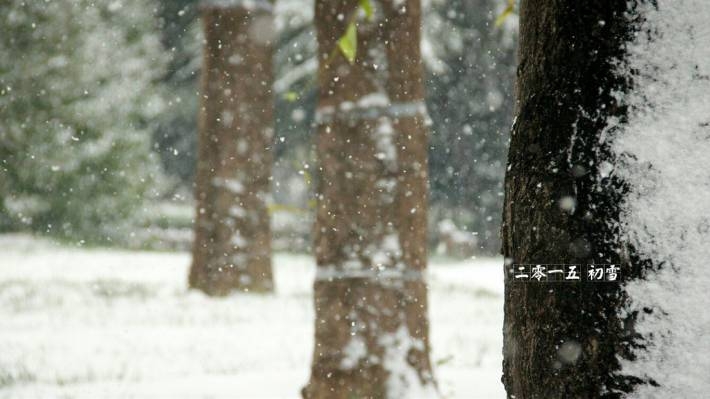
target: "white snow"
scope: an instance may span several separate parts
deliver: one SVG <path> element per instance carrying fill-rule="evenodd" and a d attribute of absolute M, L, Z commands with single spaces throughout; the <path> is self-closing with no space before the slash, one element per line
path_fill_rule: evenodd
<path fill-rule="evenodd" d="M 247 10 L 252 11 L 259 10 L 272 11 L 273 7 L 271 3 L 267 0 L 206 0 L 205 2 L 206 6 L 223 8 L 242 7 Z"/>
<path fill-rule="evenodd" d="M 385 107 L 390 104 L 390 100 L 386 93 L 380 92 L 373 92 L 358 99 L 357 104 L 359 108 L 381 107 Z"/>
<path fill-rule="evenodd" d="M 275 2 L 274 7 L 275 25 L 278 32 L 282 32 L 289 28 L 293 28 L 307 24 L 312 21 L 315 8 L 313 5 L 313 0 L 281 0 Z"/>
<path fill-rule="evenodd" d="M 235 218 L 242 218 L 246 217 L 247 213 L 245 209 L 243 207 L 236 205 L 232 205 L 229 209 L 229 215 Z"/>
<path fill-rule="evenodd" d="M 416 370 L 406 361 L 410 350 L 424 350 L 424 344 L 421 340 L 413 338 L 406 326 L 400 326 L 395 333 L 386 334 L 380 338 L 379 344 L 383 346 L 385 350 L 383 361 L 383 368 L 389 372 L 386 384 L 387 390 L 387 397 L 393 399 L 420 398 L 437 398 L 438 395 L 433 384 L 422 384 L 421 380 Z"/>
<path fill-rule="evenodd" d="M 362 268 L 362 263 L 355 259 L 345 261 L 342 268 L 337 268 L 331 265 L 318 268 L 316 272 L 315 279 L 319 281 L 329 281 L 353 278 L 377 280 L 382 283 L 388 282 L 389 283 L 399 284 L 403 281 L 420 281 L 426 278 L 425 274 L 418 270 L 404 268 L 402 263 L 397 263 L 392 267 L 386 267 L 373 261 L 373 265 L 378 269 L 368 269 Z"/>
<path fill-rule="evenodd" d="M 365 342 L 362 337 L 358 335 L 353 335 L 344 349 L 344 356 L 341 362 L 340 367 L 345 370 L 350 370 L 355 368 L 361 360 L 367 357 L 367 347 Z"/>
<path fill-rule="evenodd" d="M 232 126 L 234 119 L 234 114 L 232 111 L 228 110 L 222 110 L 221 115 L 221 116 L 222 125 L 227 128 Z"/>
<path fill-rule="evenodd" d="M 401 258 L 402 252 L 400 245 L 399 235 L 396 233 L 390 233 L 385 236 L 382 241 L 382 249 L 390 256 L 397 258 Z"/>
<path fill-rule="evenodd" d="M 392 203 L 395 199 L 395 191 L 397 184 L 396 178 L 392 177 L 385 177 L 377 180 L 375 186 L 378 191 L 380 196 L 380 200 L 385 204 Z"/>
<path fill-rule="evenodd" d="M 366 252 L 369 256 L 373 267 L 382 268 L 393 265 L 400 261 L 402 254 L 399 239 L 399 235 L 395 232 L 390 232 L 383 237 L 379 243 L 370 245 Z"/>
<path fill-rule="evenodd" d="M 313 339 L 312 285 L 316 270 L 311 256 L 278 253 L 275 257 L 275 295 L 246 294 L 214 299 L 186 290 L 187 270 L 190 260 L 188 253 L 135 252 L 60 246 L 24 236 L 0 236 L 0 399 L 70 398 L 296 398 L 309 376 Z M 446 398 L 505 398 L 501 383 L 502 273 L 500 259 L 457 261 L 433 259 L 429 272 L 432 357 L 440 389 Z"/>
<path fill-rule="evenodd" d="M 631 397 L 636 398 L 706 398 L 710 387 L 710 360 L 707 334 L 710 329 L 710 294 L 710 276 L 707 272 L 707 261 L 710 257 L 710 94 L 710 23 L 710 6 L 706 0 L 658 0 L 658 10 L 649 5 L 642 9 L 646 21 L 629 50 L 630 54 L 628 65 L 622 66 L 620 72 L 628 76 L 633 69 L 640 73 L 634 77 L 635 89 L 620 97 L 630 108 L 629 120 L 613 138 L 613 150 L 620 159 L 613 171 L 605 166 L 603 174 L 616 173 L 629 183 L 632 191 L 623 205 L 622 229 L 641 254 L 653 260 L 660 270 L 648 273 L 647 280 L 633 281 L 626 289 L 632 301 L 631 309 L 640 311 L 636 330 L 647 338 L 648 349 L 635 351 L 639 360 L 623 363 L 624 373 L 653 378 L 661 387 L 643 386 Z M 642 312 L 643 307 L 654 309 L 652 315 Z"/>
<path fill-rule="evenodd" d="M 385 164 L 389 171 L 397 171 L 397 149 L 395 143 L 395 132 L 389 117 L 383 116 L 378 119 L 376 127 L 373 133 L 376 149 L 376 158 L 383 162 Z"/>
<path fill-rule="evenodd" d="M 232 236 L 230 242 L 231 244 L 235 246 L 235 248 L 244 248 L 247 246 L 248 242 L 246 238 L 242 235 L 240 231 L 237 230 Z"/>
<path fill-rule="evenodd" d="M 235 179 L 231 179 L 215 177 L 212 180 L 213 185 L 217 187 L 223 187 L 235 194 L 240 194 L 244 193 L 244 184 L 240 181 Z"/>
<path fill-rule="evenodd" d="M 314 57 L 313 57 L 294 67 L 284 72 L 274 83 L 274 90 L 277 94 L 281 94 L 285 92 L 294 84 L 300 80 L 312 75 L 317 71 L 318 65 L 318 60 Z"/>

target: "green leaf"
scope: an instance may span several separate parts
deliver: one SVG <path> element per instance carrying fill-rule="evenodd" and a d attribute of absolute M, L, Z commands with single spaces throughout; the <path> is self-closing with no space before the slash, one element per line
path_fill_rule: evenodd
<path fill-rule="evenodd" d="M 337 45 L 343 55 L 350 64 L 353 64 L 355 60 L 357 51 L 357 29 L 354 21 L 349 23 L 343 36 L 338 40 Z"/>
<path fill-rule="evenodd" d="M 511 14 L 513 13 L 515 5 L 515 0 L 508 0 L 508 3 L 506 7 L 501 14 L 497 17 L 495 21 L 495 25 L 496 27 L 500 27 Z"/>
<path fill-rule="evenodd" d="M 297 93 L 293 91 L 289 91 L 285 93 L 284 94 L 284 99 L 289 102 L 294 102 L 299 99 L 297 98 L 299 97 Z"/>
<path fill-rule="evenodd" d="M 360 7 L 363 9 L 368 20 L 372 20 L 373 16 L 373 9 L 372 5 L 371 0 L 359 0 Z"/>
<path fill-rule="evenodd" d="M 454 359 L 454 355 L 450 355 L 446 357 L 438 360 L 434 363 L 438 366 L 440 366 L 448 363 Z"/>

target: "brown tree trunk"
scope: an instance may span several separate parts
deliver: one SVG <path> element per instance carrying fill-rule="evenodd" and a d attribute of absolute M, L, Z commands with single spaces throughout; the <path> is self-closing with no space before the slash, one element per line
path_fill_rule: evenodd
<path fill-rule="evenodd" d="M 269 291 L 273 289 L 270 223 L 266 201 L 269 194 L 272 158 L 273 114 L 272 81 L 272 21 L 270 3 L 257 1 L 255 7 L 203 5 L 202 14 L 206 42 L 202 72 L 201 106 L 199 124 L 199 143 L 196 179 L 196 197 L 197 207 L 193 261 L 189 277 L 189 285 L 212 295 L 226 295 L 232 290 L 255 291 Z"/>
<path fill-rule="evenodd" d="M 512 132 L 505 187 L 505 203 L 502 234 L 506 265 L 503 380 L 509 398 L 616 398 L 644 381 L 633 376 L 621 376 L 619 358 L 630 358 L 630 349 L 636 336 L 633 330 L 634 314 L 621 317 L 625 299 L 620 283 L 566 282 L 522 283 L 513 276 L 516 264 L 577 264 L 581 276 L 588 264 L 621 264 L 621 282 L 638 277 L 640 262 L 618 236 L 619 202 L 625 190 L 623 182 L 608 178 L 600 179 L 600 169 L 611 154 L 602 136 L 610 118 L 623 118 L 626 112 L 615 99 L 614 90 L 626 90 L 629 84 L 615 75 L 613 62 L 624 58 L 624 45 L 633 34 L 635 13 L 627 1 L 564 1 L 522 0 L 520 10 L 520 33 L 516 120 Z"/>
<path fill-rule="evenodd" d="M 420 52 L 420 0 L 408 0 L 397 6 L 391 1 L 373 2 L 375 9 L 373 20 L 358 19 L 358 47 L 356 61 L 350 66 L 341 54 L 331 55 L 357 7 L 358 1 L 317 0 L 315 17 L 320 57 L 317 149 L 319 158 L 318 201 L 315 240 L 317 271 L 315 285 L 315 344 L 310 382 L 302 391 L 304 398 L 407 398 L 435 392 L 429 354 L 427 307 L 427 289 L 424 279 L 427 255 L 427 134 Z"/>

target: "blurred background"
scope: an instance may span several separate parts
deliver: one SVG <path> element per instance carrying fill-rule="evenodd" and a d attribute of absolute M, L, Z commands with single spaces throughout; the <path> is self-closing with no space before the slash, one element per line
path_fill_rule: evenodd
<path fill-rule="evenodd" d="M 0 6 L 0 231 L 28 231 L 76 243 L 146 249 L 186 249 L 190 246 L 197 130 L 198 88 L 203 41 L 197 0 L 72 1 L 38 2 L 4 1 Z M 507 136 L 511 122 L 516 16 L 495 27 L 494 21 L 507 4 L 500 0 L 424 0 L 423 41 L 428 110 L 431 119 L 430 160 L 430 245 L 436 253 L 461 257 L 497 254 Z M 275 59 L 276 142 L 271 205 L 276 250 L 309 252 L 312 190 L 307 168 L 314 163 L 313 130 L 315 101 L 316 43 L 312 23 L 313 11 L 311 1 L 277 0 L 274 20 L 278 34 Z"/>
<path fill-rule="evenodd" d="M 310 251 L 313 216 L 314 113 L 316 102 L 316 44 L 311 0 L 277 0 L 275 7 L 276 48 L 274 98 L 276 110 L 272 195 L 269 204 L 273 227 L 275 293 L 271 295 L 234 295 L 216 299 L 186 288 L 195 208 L 193 193 L 203 39 L 196 0 L 0 0 L 0 398 L 170 398 L 297 397 L 308 377 L 313 340 L 312 286 L 316 269 Z M 441 393 L 447 398 L 502 398 L 501 371 L 502 285 L 499 233 L 508 132 L 512 119 L 517 17 L 513 14 L 495 24 L 510 2 L 503 0 L 423 0 L 423 49 L 430 128 L 430 182 L 429 243 L 432 255 L 428 275 L 432 348 L 431 355 Z"/>

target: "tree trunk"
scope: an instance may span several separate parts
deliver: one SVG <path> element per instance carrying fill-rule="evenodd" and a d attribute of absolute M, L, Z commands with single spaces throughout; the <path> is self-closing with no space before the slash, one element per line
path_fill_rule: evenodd
<path fill-rule="evenodd" d="M 615 74 L 613 61 L 623 59 L 624 45 L 632 36 L 635 24 L 633 6 L 624 1 L 562 1 L 522 0 L 520 10 L 520 33 L 516 118 L 512 131 L 505 187 L 505 205 L 502 231 L 503 251 L 506 261 L 503 381 L 509 398 L 583 398 L 618 397 L 643 381 L 637 377 L 620 375 L 620 358 L 631 358 L 630 349 L 636 336 L 633 330 L 634 315 L 621 316 L 626 298 L 620 283 L 565 282 L 557 283 L 519 282 L 513 276 L 515 264 L 577 264 L 581 275 L 588 264 L 621 264 L 621 283 L 637 277 L 640 263 L 618 236 L 619 203 L 625 191 L 624 183 L 615 178 L 599 179 L 601 169 L 611 154 L 602 136 L 610 118 L 624 118 L 626 110 L 616 101 L 613 90 L 627 90 L 628 83 Z"/>
<path fill-rule="evenodd" d="M 202 10 L 206 44 L 203 63 L 198 158 L 196 177 L 196 197 L 197 207 L 193 261 L 189 277 L 190 287 L 199 289 L 211 295 L 225 295 L 234 290 L 253 291 L 272 291 L 273 285 L 271 262 L 270 221 L 266 202 L 269 191 L 272 159 L 273 113 L 272 82 L 272 21 L 270 4 L 264 1 L 255 3 L 254 7 L 211 5 L 207 3 Z"/>
<path fill-rule="evenodd" d="M 351 66 L 335 49 L 358 5 L 357 1 L 317 0 L 315 17 L 320 57 L 317 149 L 319 158 L 315 246 L 317 273 L 315 284 L 315 344 L 310 382 L 302 391 L 304 398 L 398 398 L 421 397 L 435 392 L 429 354 L 426 284 L 424 280 L 427 252 L 427 134 L 420 52 L 420 28 L 421 10 L 419 0 L 373 2 L 375 10 L 372 22 L 359 17 L 357 58 Z"/>

